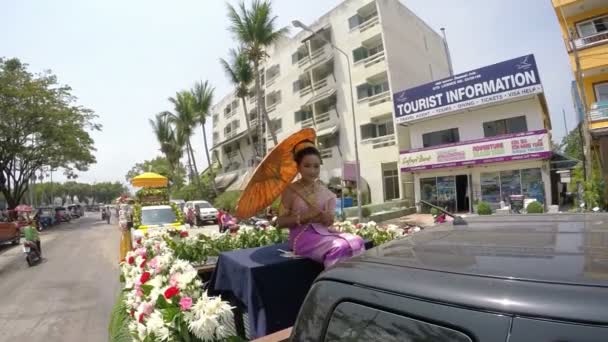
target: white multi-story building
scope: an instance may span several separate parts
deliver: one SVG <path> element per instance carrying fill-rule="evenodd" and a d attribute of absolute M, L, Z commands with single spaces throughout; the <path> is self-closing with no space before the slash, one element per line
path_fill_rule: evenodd
<path fill-rule="evenodd" d="M 413 185 L 406 186 L 398 167 L 399 149 L 393 112 L 392 88 L 403 89 L 449 76 L 448 52 L 441 36 L 397 0 L 346 0 L 310 25 L 316 35 L 303 31 L 290 38 L 285 38 L 267 51 L 269 55 L 263 66 L 263 86 L 266 110 L 275 128 L 279 140 L 304 127 L 315 127 L 323 162 L 321 178 L 327 182 L 334 177 L 354 181 L 355 146 L 351 105 L 351 89 L 354 96 L 354 108 L 363 186 L 361 190 L 369 192 L 371 203 L 380 203 L 389 200 L 413 197 Z M 222 166 L 222 171 L 216 178 L 216 184 L 220 190 L 238 190 L 254 166 L 254 150 L 247 137 L 243 102 L 232 94 L 228 94 L 213 107 L 213 156 Z M 255 146 L 260 138 L 265 149 L 273 147 L 268 128 L 258 129 L 258 125 L 266 125 L 256 111 L 256 100 L 252 83 L 252 96 L 245 101 Z M 319 38 L 320 34 L 349 56 L 350 66 L 343 55 Z M 352 74 L 352 89 L 348 77 L 349 66 Z M 402 128 L 404 139 L 409 141 L 408 132 Z"/>

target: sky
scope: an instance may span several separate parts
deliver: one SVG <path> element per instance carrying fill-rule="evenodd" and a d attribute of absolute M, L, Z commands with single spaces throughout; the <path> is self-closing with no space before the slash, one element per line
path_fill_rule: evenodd
<path fill-rule="evenodd" d="M 16 57 L 29 64 L 31 71 L 50 70 L 58 76 L 60 82 L 71 86 L 79 104 L 94 110 L 98 116 L 97 122 L 103 125 L 103 130 L 92 134 L 95 141 L 97 163 L 79 175 L 79 182 L 125 181 L 125 174 L 136 163 L 160 155 L 159 147 L 148 121 L 158 112 L 172 109 L 167 99 L 179 90 L 188 89 L 198 80 L 209 80 L 215 87 L 217 101 L 232 89 L 218 62 L 236 43 L 227 28 L 226 2 L 221 0 L 61 0 L 45 1 L 23 0 L 0 0 L 0 56 L 9 58 Z M 554 141 L 559 141 L 566 131 L 561 110 L 565 110 L 568 129 L 574 128 L 575 116 L 569 87 L 573 78 L 568 58 L 555 14 L 549 0 L 400 0 L 435 30 L 445 27 L 455 74 L 531 53 L 535 55 L 552 119 Z M 298 19 L 306 24 L 311 23 L 337 5 L 342 0 L 273 0 L 273 6 L 279 26 L 289 26 L 292 20 Z M 206 168 L 201 128 L 192 139 L 199 170 Z M 207 137 L 211 140 L 210 127 L 207 127 Z"/>

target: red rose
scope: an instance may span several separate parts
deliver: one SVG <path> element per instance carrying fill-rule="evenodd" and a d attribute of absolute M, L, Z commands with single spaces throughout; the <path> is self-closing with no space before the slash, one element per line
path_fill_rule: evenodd
<path fill-rule="evenodd" d="M 164 293 L 164 297 L 167 299 L 169 299 L 178 294 L 179 294 L 179 290 L 177 287 L 173 286 L 170 286 Z"/>
<path fill-rule="evenodd" d="M 128 259 L 128 264 L 132 265 L 133 263 L 134 265 L 135 260 L 136 259 L 132 256 L 131 255 Z"/>
<path fill-rule="evenodd" d="M 134 317 L 135 311 L 136 310 L 132 309 L 130 311 L 130 316 L 133 317 Z"/>
<path fill-rule="evenodd" d="M 179 233 L 181 237 L 188 237 L 188 235 L 189 235 L 187 231 L 180 231 L 180 233 Z"/>
<path fill-rule="evenodd" d="M 358 223 L 357 223 L 355 227 L 358 229 L 360 229 L 362 226 L 362 224 Z"/>
<path fill-rule="evenodd" d="M 137 238 L 136 241 L 136 242 L 138 245 L 141 244 L 141 238 Z"/>
<path fill-rule="evenodd" d="M 145 259 L 141 262 L 140 267 L 141 268 L 143 269 L 144 268 L 146 264 L 146 260 Z"/>
<path fill-rule="evenodd" d="M 144 313 L 141 313 L 139 316 L 138 321 L 139 323 L 143 323 Z"/>
<path fill-rule="evenodd" d="M 151 276 L 149 272 L 145 272 L 141 275 L 140 279 L 140 283 L 143 284 L 144 284 L 150 279 L 150 275 Z"/>

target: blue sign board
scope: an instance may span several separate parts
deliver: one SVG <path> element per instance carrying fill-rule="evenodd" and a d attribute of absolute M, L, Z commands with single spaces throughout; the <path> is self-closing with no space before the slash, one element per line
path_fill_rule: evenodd
<path fill-rule="evenodd" d="M 543 92 L 535 60 L 534 55 L 528 55 L 463 73 L 447 78 L 398 92 L 393 95 L 395 110 L 395 122 L 400 123 L 418 120 L 463 110 L 482 105 L 494 103 L 514 98 Z"/>

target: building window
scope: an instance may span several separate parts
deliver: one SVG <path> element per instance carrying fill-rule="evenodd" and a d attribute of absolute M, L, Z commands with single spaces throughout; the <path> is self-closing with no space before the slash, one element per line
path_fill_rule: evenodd
<path fill-rule="evenodd" d="M 267 69 L 266 73 L 266 77 L 269 81 L 270 80 L 280 75 L 280 66 L 277 64 L 274 65 Z"/>
<path fill-rule="evenodd" d="M 391 200 L 399 198 L 399 191 L 398 170 L 396 169 L 392 170 L 383 170 L 383 175 L 384 197 L 385 201 Z"/>
<path fill-rule="evenodd" d="M 271 121 L 270 123 L 273 129 L 271 131 L 275 132 L 276 133 L 281 131 L 282 127 L 282 119 L 280 118 L 272 120 Z"/>
<path fill-rule="evenodd" d="M 297 123 L 306 120 L 311 119 L 313 114 L 312 113 L 311 111 L 305 111 L 299 110 L 301 111 L 296 111 L 294 114 L 294 119 L 295 123 Z"/>
<path fill-rule="evenodd" d="M 384 51 L 383 47 L 382 42 L 379 42 L 379 44 L 372 48 L 367 48 L 363 46 L 353 50 L 352 53 L 354 62 L 357 62 L 361 60 L 365 59 L 370 56 L 373 56 Z"/>
<path fill-rule="evenodd" d="M 218 114 L 214 114 L 212 118 L 213 126 L 214 127 L 216 127 L 218 123 L 219 117 L 219 115 Z"/>
<path fill-rule="evenodd" d="M 389 91 L 389 87 L 388 80 L 387 80 L 377 84 L 371 84 L 367 83 L 357 86 L 357 94 L 358 100 L 360 100 L 380 94 Z"/>
<path fill-rule="evenodd" d="M 366 124 L 360 126 L 361 130 L 361 139 L 363 140 L 375 138 L 394 134 L 394 128 L 392 120 L 387 122 L 379 123 L 380 124 L 372 123 Z"/>
<path fill-rule="evenodd" d="M 292 55 L 292 64 L 298 63 L 301 60 L 307 57 L 308 56 L 307 52 L 307 48 L 303 47 L 299 49 L 293 54 Z"/>
<path fill-rule="evenodd" d="M 270 93 L 266 98 L 266 103 L 267 107 L 271 107 L 281 102 L 281 90 Z"/>
<path fill-rule="evenodd" d="M 602 17 L 596 18 L 576 24 L 579 36 L 582 38 L 586 37 L 605 32 L 608 32 L 608 16 L 604 16 Z"/>
<path fill-rule="evenodd" d="M 423 147 L 429 147 L 459 142 L 459 132 L 458 128 L 452 128 L 450 129 L 427 133 L 422 135 L 423 141 Z"/>
<path fill-rule="evenodd" d="M 483 123 L 484 133 L 484 137 L 492 137 L 500 135 L 509 134 L 521 133 L 527 131 L 527 125 L 525 116 L 515 117 L 506 119 Z"/>
<path fill-rule="evenodd" d="M 608 82 L 603 82 L 594 85 L 594 90 L 595 94 L 596 102 L 604 101 L 608 101 Z"/>
<path fill-rule="evenodd" d="M 481 179 L 481 198 L 483 201 L 497 205 L 502 201 L 507 205 L 509 204 L 511 195 L 523 195 L 527 198 L 533 198 L 541 203 L 545 203 L 544 185 L 540 168 L 530 168 L 532 169 L 512 170 L 497 172 L 483 173 L 480 175 Z"/>

